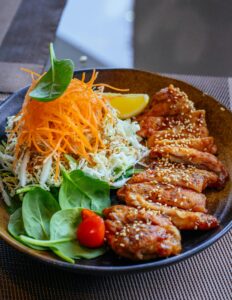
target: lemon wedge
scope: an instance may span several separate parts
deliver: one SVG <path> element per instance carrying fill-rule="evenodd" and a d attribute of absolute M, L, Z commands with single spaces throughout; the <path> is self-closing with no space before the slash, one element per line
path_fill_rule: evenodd
<path fill-rule="evenodd" d="M 109 101 L 112 107 L 116 109 L 118 112 L 118 117 L 122 119 L 125 119 L 130 118 L 136 116 L 144 110 L 147 105 L 149 101 L 149 95 L 145 94 L 130 94 L 110 93 L 104 93 L 104 95 Z"/>

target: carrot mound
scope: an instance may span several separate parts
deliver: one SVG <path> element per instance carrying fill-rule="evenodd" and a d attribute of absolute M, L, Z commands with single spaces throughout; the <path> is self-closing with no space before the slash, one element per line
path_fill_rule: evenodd
<path fill-rule="evenodd" d="M 39 153 L 45 160 L 48 156 L 54 158 L 56 162 L 56 171 L 55 178 L 57 179 L 59 175 L 59 165 L 62 154 L 70 154 L 76 157 L 80 157 L 84 158 L 91 163 L 91 158 L 89 154 L 97 152 L 99 148 L 103 148 L 104 146 L 101 136 L 101 132 L 104 119 L 109 112 L 106 104 L 106 100 L 93 91 L 93 85 L 98 73 L 94 71 L 89 82 L 84 82 L 85 76 L 80 80 L 74 78 L 63 95 L 53 101 L 47 102 L 41 102 L 30 98 L 29 93 L 36 85 L 39 79 L 33 81 L 31 86 L 27 93 L 21 110 L 18 114 L 12 130 L 10 130 L 10 138 L 17 135 L 17 143 L 15 147 L 15 161 L 18 161 L 26 151 L 30 153 Z"/>

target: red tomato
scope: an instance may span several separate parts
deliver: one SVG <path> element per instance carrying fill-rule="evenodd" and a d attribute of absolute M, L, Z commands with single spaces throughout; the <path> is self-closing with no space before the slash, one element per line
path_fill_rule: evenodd
<path fill-rule="evenodd" d="M 88 209 L 83 209 L 81 212 L 82 220 L 84 220 L 89 217 L 93 216 L 97 216 L 96 213 L 95 213 L 92 211 Z"/>
<path fill-rule="evenodd" d="M 77 238 L 81 245 L 91 248 L 96 248 L 102 246 L 104 242 L 105 231 L 105 227 L 104 220 L 93 212 L 86 209 L 84 209 L 82 215 L 83 220 L 82 221 L 79 225 L 77 231 Z"/>

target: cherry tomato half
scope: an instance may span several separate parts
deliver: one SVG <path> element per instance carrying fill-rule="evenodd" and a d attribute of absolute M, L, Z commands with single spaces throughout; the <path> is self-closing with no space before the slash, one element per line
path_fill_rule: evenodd
<path fill-rule="evenodd" d="M 84 220 L 89 217 L 96 216 L 97 216 L 97 214 L 89 209 L 83 209 L 81 212 L 82 220 Z"/>
<path fill-rule="evenodd" d="M 105 231 L 105 227 L 104 220 L 99 216 L 91 211 L 90 210 L 91 214 L 88 212 L 83 212 L 82 215 L 83 220 L 82 221 L 79 225 L 77 231 L 77 238 L 81 245 L 91 248 L 96 248 L 102 246 L 104 242 Z M 84 210 L 82 211 L 86 211 L 88 210 Z"/>

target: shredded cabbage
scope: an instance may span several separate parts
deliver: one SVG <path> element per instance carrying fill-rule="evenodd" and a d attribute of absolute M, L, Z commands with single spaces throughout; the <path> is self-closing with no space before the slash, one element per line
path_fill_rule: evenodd
<path fill-rule="evenodd" d="M 100 150 L 96 153 L 90 153 L 93 163 L 91 164 L 83 158 L 77 160 L 67 154 L 61 160 L 61 169 L 65 168 L 68 172 L 79 168 L 88 174 L 107 182 L 116 187 L 122 186 L 127 179 L 122 177 L 126 171 L 137 163 L 148 154 L 148 149 L 140 143 L 141 139 L 136 133 L 140 128 L 139 124 L 131 119 L 121 120 L 117 117 L 117 112 L 109 105 L 111 112 L 111 118 L 106 117 L 102 127 L 102 138 L 105 148 Z M 9 143 L 3 143 L 0 147 L 0 163 L 2 167 L 1 175 L 3 184 L 10 195 L 14 195 L 16 190 L 21 187 L 31 184 L 40 184 L 41 187 L 48 189 L 52 186 L 60 186 L 62 178 L 61 174 L 56 182 L 55 178 L 55 162 L 50 156 L 43 161 L 37 153 L 30 154 L 30 162 L 29 159 L 29 154 L 26 154 L 20 159 L 15 167 L 13 167 L 14 157 L 14 150 L 17 140 L 17 134 Z M 16 117 L 13 116 L 8 118 L 7 129 L 13 128 Z M 118 177 L 121 179 L 117 181 Z"/>

